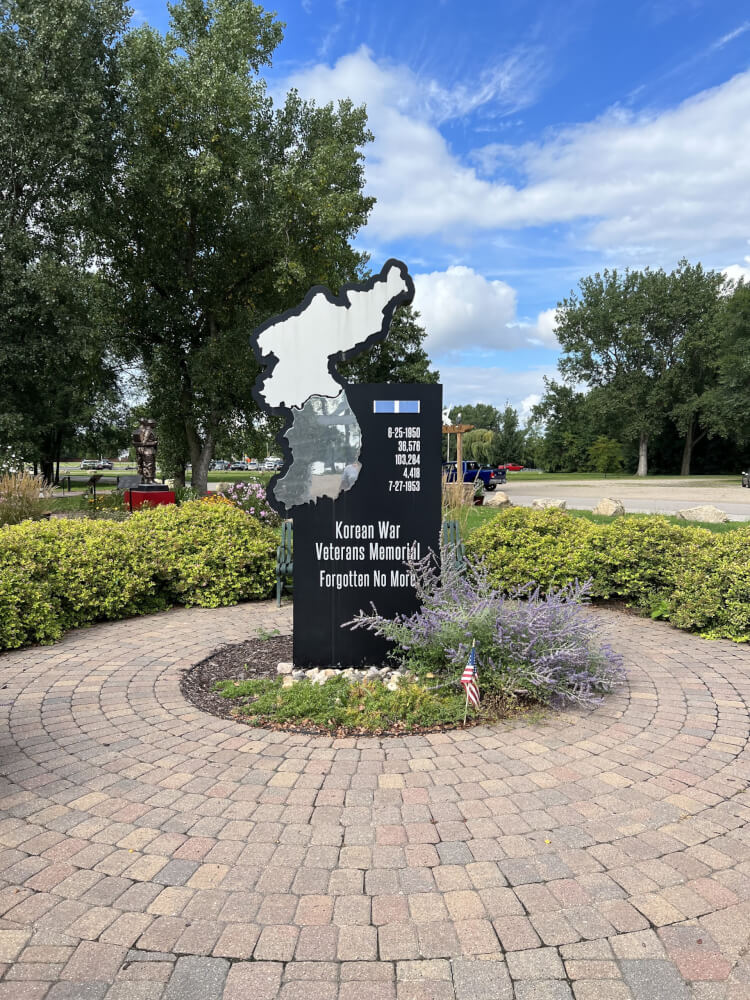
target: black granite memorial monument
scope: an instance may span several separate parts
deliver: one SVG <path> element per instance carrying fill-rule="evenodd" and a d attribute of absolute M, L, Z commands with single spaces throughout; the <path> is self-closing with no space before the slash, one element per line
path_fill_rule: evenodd
<path fill-rule="evenodd" d="M 387 655 L 387 644 L 365 631 L 341 628 L 357 611 L 375 605 L 382 614 L 417 611 L 418 602 L 406 562 L 438 551 L 441 507 L 441 466 L 442 388 L 437 385 L 412 384 L 348 385 L 338 373 L 337 364 L 358 354 L 386 336 L 395 307 L 413 298 L 413 284 L 403 263 L 392 260 L 371 280 L 344 287 L 337 297 L 324 287 L 313 288 L 298 307 L 270 320 L 253 333 L 254 350 L 263 369 L 253 392 L 262 408 L 286 418 L 279 440 L 284 459 L 282 471 L 269 482 L 268 500 L 279 513 L 294 520 L 294 618 L 293 657 L 296 667 L 381 664 Z"/>

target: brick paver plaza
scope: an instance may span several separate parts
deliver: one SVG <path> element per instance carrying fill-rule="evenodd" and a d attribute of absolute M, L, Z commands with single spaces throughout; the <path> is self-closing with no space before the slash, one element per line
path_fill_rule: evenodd
<path fill-rule="evenodd" d="M 565 712 L 535 725 L 514 724 L 404 739 L 333 739 L 255 730 L 200 713 L 179 694 L 179 673 L 221 644 L 252 637 L 260 626 L 290 631 L 292 609 L 265 603 L 212 611 L 184 610 L 74 632 L 57 645 L 0 656 L 0 775 L 0 1000 L 568 1000 L 748 1000 L 750 993 L 750 853 L 749 734 L 750 650 L 727 642 L 708 642 L 653 622 L 604 611 L 607 633 L 626 659 L 629 684 L 594 712 Z"/>

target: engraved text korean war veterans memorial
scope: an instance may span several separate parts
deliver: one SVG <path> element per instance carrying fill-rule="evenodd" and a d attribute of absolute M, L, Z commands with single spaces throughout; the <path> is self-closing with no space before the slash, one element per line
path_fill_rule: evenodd
<path fill-rule="evenodd" d="M 382 663 L 387 653 L 386 643 L 369 633 L 340 627 L 361 609 L 369 609 L 373 602 L 382 614 L 416 611 L 418 603 L 405 561 L 438 551 L 441 507 L 441 431 L 442 387 L 434 384 L 347 384 L 336 368 L 387 336 L 394 309 L 413 300 L 413 283 L 403 262 L 389 259 L 379 274 L 364 282 L 343 286 L 338 295 L 319 285 L 310 290 L 300 305 L 270 320 L 253 332 L 253 346 L 262 369 L 253 392 L 262 409 L 285 418 L 279 441 L 285 464 L 268 485 L 268 500 L 283 517 L 292 517 L 294 528 L 294 666 L 356 666 Z"/>

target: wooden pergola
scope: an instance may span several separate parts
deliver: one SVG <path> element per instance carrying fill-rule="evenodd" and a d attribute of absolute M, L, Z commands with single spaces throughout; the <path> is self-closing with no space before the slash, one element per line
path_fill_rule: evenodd
<path fill-rule="evenodd" d="M 469 496 L 473 497 L 473 484 L 468 484 L 471 488 L 470 494 L 465 488 L 463 477 L 463 460 L 462 437 L 464 433 L 474 429 L 474 425 L 464 424 L 456 425 L 442 425 L 442 433 L 449 435 L 456 434 L 456 479 L 455 484 L 446 484 L 451 486 L 455 485 L 455 492 L 460 499 L 459 503 L 467 502 Z M 450 452 L 450 436 L 448 442 L 448 456 Z"/>

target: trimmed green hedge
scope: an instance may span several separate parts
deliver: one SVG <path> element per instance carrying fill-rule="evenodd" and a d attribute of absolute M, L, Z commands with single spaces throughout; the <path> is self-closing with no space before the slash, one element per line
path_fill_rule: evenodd
<path fill-rule="evenodd" d="M 576 579 L 592 581 L 592 597 L 621 598 L 656 617 L 666 618 L 681 629 L 700 631 L 705 637 L 750 641 L 750 527 L 718 535 L 699 527 L 673 525 L 661 516 L 634 519 L 620 518 L 604 525 L 573 517 L 560 510 L 535 511 L 518 507 L 501 513 L 473 533 L 466 544 L 469 553 L 484 558 L 496 586 L 506 589 L 536 581 L 544 592 Z"/>
<path fill-rule="evenodd" d="M 16 648 L 28 643 L 50 643 L 60 638 L 66 630 L 99 620 L 114 619 L 162 610 L 174 604 L 213 607 L 269 596 L 275 580 L 276 533 L 236 508 L 197 501 L 177 506 L 163 506 L 140 512 L 123 522 L 78 520 L 29 521 L 0 529 L 0 649 Z"/>

